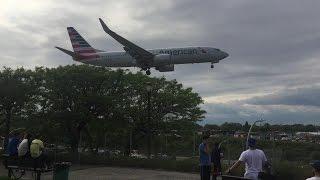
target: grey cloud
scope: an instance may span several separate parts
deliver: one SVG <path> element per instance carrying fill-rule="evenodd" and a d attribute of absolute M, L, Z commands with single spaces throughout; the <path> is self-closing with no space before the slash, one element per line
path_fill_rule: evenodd
<path fill-rule="evenodd" d="M 241 100 L 224 103 L 208 103 L 204 105 L 204 107 L 208 113 L 204 122 L 201 123 L 216 123 L 220 124 L 224 122 L 237 122 L 244 123 L 245 121 L 252 122 L 254 121 L 262 115 L 269 123 L 281 123 L 288 124 L 301 123 L 305 124 L 318 122 L 320 115 L 320 104 L 318 100 L 320 99 L 320 86 L 310 86 L 308 87 L 289 89 L 285 89 L 268 95 L 252 97 L 252 98 L 245 100 Z"/>
<path fill-rule="evenodd" d="M 304 88 L 290 89 L 282 90 L 280 93 L 276 93 L 260 97 L 253 98 L 249 100 L 245 101 L 249 104 L 258 105 L 283 105 L 304 106 L 315 106 L 320 107 L 320 100 L 319 102 L 320 96 L 320 87 L 318 86 L 316 87 L 310 87 Z"/>

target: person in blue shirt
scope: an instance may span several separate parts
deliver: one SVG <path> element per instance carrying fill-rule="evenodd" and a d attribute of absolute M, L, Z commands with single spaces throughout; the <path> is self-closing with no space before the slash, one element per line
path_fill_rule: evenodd
<path fill-rule="evenodd" d="M 203 140 L 201 144 L 199 146 L 200 165 L 200 172 L 201 180 L 210 180 L 211 164 L 210 152 L 209 151 L 208 142 L 209 136 L 203 136 L 202 140 Z"/>
<path fill-rule="evenodd" d="M 14 132 L 10 138 L 9 139 L 7 149 L 7 154 L 9 154 L 11 156 L 17 156 L 18 154 L 18 147 L 20 143 L 19 134 L 18 132 Z"/>

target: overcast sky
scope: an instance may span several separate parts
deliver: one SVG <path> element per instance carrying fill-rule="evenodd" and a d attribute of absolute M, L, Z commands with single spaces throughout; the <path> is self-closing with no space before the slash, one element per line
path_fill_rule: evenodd
<path fill-rule="evenodd" d="M 59 65 L 73 64 L 72 59 L 66 55 L 56 50 L 54 46 L 60 46 L 71 49 L 66 27 L 71 26 L 75 27 L 90 44 L 96 48 L 109 51 L 122 50 L 122 46 L 105 34 L 100 26 L 98 18 L 103 18 L 110 28 L 146 49 L 166 47 L 205 46 L 210 46 L 222 49 L 230 54 L 228 58 L 215 65 L 215 69 L 210 69 L 210 64 L 177 65 L 174 72 L 162 73 L 152 72 L 154 76 L 164 76 L 170 79 L 176 79 L 187 87 L 191 87 L 202 96 L 205 102 L 202 107 L 207 111 L 206 117 L 203 123 L 244 122 L 251 122 L 262 116 L 270 123 L 280 123 L 284 124 L 303 123 L 320 124 L 320 10 L 320 0 L 303 1 L 299 0 L 270 0 L 266 1 L 248 0 L 228 0 L 224 1 L 204 0 L 199 1 L 189 0 L 78 0 L 30 0 L 26 1 L 18 0 L 0 0 L 0 49 L 1 53 L 0 66 L 21 67 L 31 68 L 38 66 L 55 67 Z"/>

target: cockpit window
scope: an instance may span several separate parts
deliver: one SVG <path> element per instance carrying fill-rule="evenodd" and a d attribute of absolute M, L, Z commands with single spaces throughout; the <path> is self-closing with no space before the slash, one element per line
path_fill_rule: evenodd
<path fill-rule="evenodd" d="M 218 51 L 222 51 L 220 49 L 216 49 Z"/>

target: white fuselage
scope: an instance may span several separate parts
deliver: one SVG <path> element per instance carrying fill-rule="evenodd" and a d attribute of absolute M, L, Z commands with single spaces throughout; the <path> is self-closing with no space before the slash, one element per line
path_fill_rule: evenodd
<path fill-rule="evenodd" d="M 180 64 L 199 63 L 203 63 L 207 62 L 218 63 L 222 59 L 227 58 L 228 54 L 218 49 L 209 47 L 188 47 L 184 48 L 174 48 L 147 50 L 156 55 L 164 55 L 162 54 L 170 55 L 168 59 L 165 59 L 166 62 L 162 62 L 162 64 L 158 64 L 155 61 L 152 65 L 152 67 L 160 66 L 163 64 Z M 135 59 L 128 53 L 124 51 L 122 52 L 99 52 L 95 53 L 96 57 L 91 58 L 79 59 L 75 59 L 78 61 L 83 63 L 88 64 L 99 66 L 114 67 L 134 67 L 138 65 Z"/>

